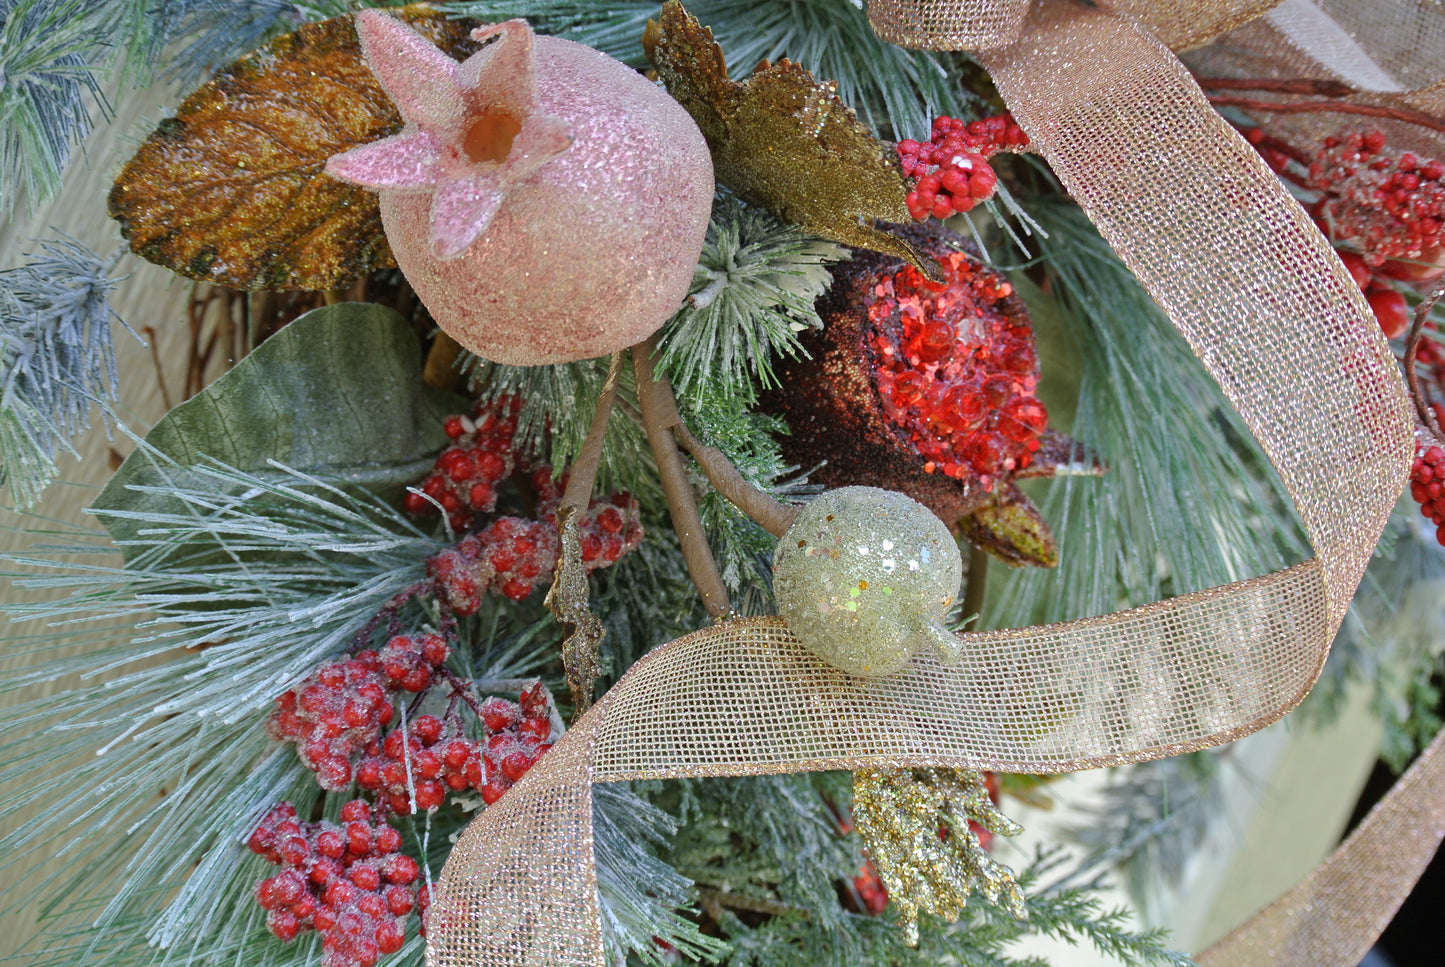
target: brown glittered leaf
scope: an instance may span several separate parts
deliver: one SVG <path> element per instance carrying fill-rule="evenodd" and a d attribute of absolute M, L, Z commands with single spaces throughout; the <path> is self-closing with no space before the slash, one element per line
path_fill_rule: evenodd
<path fill-rule="evenodd" d="M 820 237 L 906 259 L 931 279 L 942 281 L 942 272 L 933 260 L 875 224 L 881 222 L 912 223 L 906 204 L 907 183 L 891 148 L 876 138 L 836 94 L 836 83 L 819 84 L 807 70 L 785 59 L 773 65 L 764 60 L 745 83 L 729 80 L 722 53 L 711 34 L 675 0 L 668 0 L 657 21 L 648 21 L 642 46 L 668 90 L 692 115 L 711 148 L 717 180 L 743 198 Z"/>
<path fill-rule="evenodd" d="M 174 118 L 164 121 L 123 168 L 109 195 L 109 211 L 137 254 L 189 278 L 242 289 L 332 289 L 344 287 L 368 271 L 395 266 L 383 232 L 375 194 L 323 174 L 328 156 L 394 134 L 403 121 L 363 60 L 350 15 L 307 25 L 234 62 L 183 102 Z M 450 20 L 421 4 L 392 11 L 456 58 L 463 59 L 479 47 L 468 36 L 472 23 Z"/>

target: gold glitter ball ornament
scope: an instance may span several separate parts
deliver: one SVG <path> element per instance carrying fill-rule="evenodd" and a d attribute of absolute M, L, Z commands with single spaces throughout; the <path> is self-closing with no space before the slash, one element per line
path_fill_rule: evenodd
<path fill-rule="evenodd" d="M 779 612 L 797 639 L 828 663 L 849 674 L 879 678 L 899 671 L 919 649 L 931 646 L 946 663 L 958 660 L 960 641 L 941 621 L 957 597 L 963 574 L 961 554 L 948 530 L 928 508 L 900 493 L 869 487 L 845 487 L 827 492 L 805 506 L 780 540 L 774 563 L 774 590 Z"/>

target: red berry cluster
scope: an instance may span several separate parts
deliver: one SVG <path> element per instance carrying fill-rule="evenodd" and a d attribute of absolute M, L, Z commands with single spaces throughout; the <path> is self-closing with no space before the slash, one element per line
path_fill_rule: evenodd
<path fill-rule="evenodd" d="M 559 552 L 556 516 L 567 478 L 553 480 L 551 468 L 543 466 L 532 472 L 532 485 L 539 499 L 536 520 L 502 517 L 427 561 L 428 573 L 437 583 L 438 595 L 459 615 L 473 614 L 480 606 L 482 594 L 491 586 L 512 600 L 525 600 L 538 584 L 551 579 Z M 611 564 L 640 543 L 643 535 L 639 506 L 628 494 L 622 493 L 592 501 L 586 513 L 578 519 L 583 564 L 588 572 Z"/>
<path fill-rule="evenodd" d="M 545 686 L 538 682 L 521 692 L 518 704 L 493 696 L 482 704 L 482 717 L 489 735 L 483 755 L 486 766 L 486 782 L 479 789 L 483 801 L 489 805 L 495 802 L 536 763 L 552 745 L 548 740 L 551 736 L 554 707 L 552 698 Z"/>
<path fill-rule="evenodd" d="M 1323 193 L 1320 212 L 1331 230 L 1332 238 L 1360 246 L 1365 262 L 1372 267 L 1382 266 L 1388 259 L 1435 263 L 1440 258 L 1445 224 L 1445 163 L 1420 158 L 1412 152 L 1385 152 L 1385 136 L 1377 130 L 1327 138 L 1309 166 L 1309 185 Z"/>
<path fill-rule="evenodd" d="M 1421 505 L 1421 514 L 1437 526 L 1436 537 L 1441 546 L 1445 546 L 1445 450 L 1438 446 L 1422 446 L 1417 453 L 1412 465 L 1410 479 L 1410 491 L 1413 499 Z"/>
<path fill-rule="evenodd" d="M 933 122 L 930 140 L 922 143 L 909 139 L 898 142 L 896 149 L 905 175 L 916 181 L 905 201 L 912 216 L 921 222 L 931 216 L 941 219 L 971 210 L 977 203 L 992 197 L 998 178 L 986 159 L 999 151 L 1020 149 L 1028 144 L 1028 138 L 1008 114 L 968 122 L 942 115 Z"/>
<path fill-rule="evenodd" d="M 1038 365 L 1031 330 L 1000 311 L 999 303 L 1013 292 L 1006 279 L 972 262 L 965 253 L 954 252 L 940 258 L 947 279 L 941 288 L 932 285 L 911 265 L 878 283 L 868 314 L 873 326 L 876 384 L 885 415 L 908 434 L 926 462 L 923 469 L 957 479 L 976 477 L 989 489 L 995 476 L 1024 469 L 1031 461 L 1048 416 L 1033 392 L 1038 382 Z"/>
<path fill-rule="evenodd" d="M 343 805 L 340 825 L 327 822 L 298 822 L 295 808 L 287 801 L 275 807 L 248 838 L 249 849 L 283 868 L 280 872 L 261 881 L 256 888 L 256 900 L 267 912 L 267 926 L 278 938 L 290 941 L 304 930 L 315 929 L 321 933 L 325 967 L 371 967 L 381 954 L 395 953 L 404 943 L 406 918 L 418 904 L 418 864 L 400 851 L 401 835 L 360 799 Z"/>
<path fill-rule="evenodd" d="M 438 504 L 446 514 L 454 532 L 466 531 L 477 515 L 490 513 L 496 506 L 498 484 L 513 473 L 518 461 L 513 451 L 519 401 L 503 398 L 489 407 L 479 403 L 473 420 L 461 415 L 452 415 L 444 422 L 444 432 L 454 442 L 438 455 L 431 473 L 420 485 L 420 493 L 410 491 L 403 500 L 403 509 L 412 514 L 436 514 Z"/>
<path fill-rule="evenodd" d="M 443 719 L 428 713 L 368 745 L 356 769 L 356 783 L 362 789 L 373 793 L 398 815 L 409 815 L 416 810 L 433 810 L 443 805 L 448 791 L 476 790 L 488 805 L 493 803 L 551 748 L 553 700 L 546 687 L 538 681 L 521 692 L 520 704 L 498 697 L 489 697 L 479 708 L 488 738 L 480 743 L 464 735 L 460 720 L 452 714 Z"/>
<path fill-rule="evenodd" d="M 413 636 L 395 635 L 381 651 L 363 650 L 353 658 L 321 665 L 303 682 L 275 699 L 275 708 L 267 724 L 269 734 L 277 740 L 294 742 L 303 763 L 316 772 L 319 786 L 331 792 L 347 788 L 353 780 L 353 757 L 377 738 L 394 715 L 393 701 L 397 690 L 421 692 L 431 685 L 435 668 L 445 661 L 449 648 L 438 635 Z"/>

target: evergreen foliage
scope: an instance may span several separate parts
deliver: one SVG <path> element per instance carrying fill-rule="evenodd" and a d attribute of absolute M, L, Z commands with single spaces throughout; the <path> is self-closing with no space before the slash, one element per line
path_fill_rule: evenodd
<path fill-rule="evenodd" d="M 661 332 L 656 370 L 670 379 L 680 398 L 686 399 L 706 390 L 714 403 L 732 408 L 753 404 L 757 388 L 778 385 L 769 361 L 776 352 L 796 359 L 803 351 L 796 333 L 823 325 L 813 305 L 832 282 L 826 266 L 848 256 L 838 244 L 810 238 L 761 209 L 747 207 L 731 195 L 718 196 L 689 297 Z"/>
<path fill-rule="evenodd" d="M 487 403 L 513 397 L 521 401 L 515 438 L 520 450 L 561 472 L 574 460 L 588 434 L 609 369 L 609 357 L 545 366 L 513 366 L 495 363 L 465 352 L 459 365 Z M 626 490 L 643 499 L 660 494 L 645 431 L 636 415 L 634 379 L 630 360 L 624 357 L 619 373 L 618 401 L 608 425 L 595 494 Z"/>
<path fill-rule="evenodd" d="M 69 438 L 88 425 L 89 405 L 115 393 L 116 377 L 110 326 L 113 315 L 107 297 L 118 281 L 111 276 L 120 254 L 103 259 L 70 239 L 46 242 L 22 266 L 0 270 L 0 481 L 8 482 L 12 503 L 28 505 L 56 474 L 54 459 L 58 450 L 69 449 Z"/>
<path fill-rule="evenodd" d="M 0 0 L 0 218 L 9 218 L 19 198 L 24 197 L 31 207 L 55 195 L 72 149 L 91 127 L 91 116 L 87 100 L 105 108 L 93 59 L 103 41 L 96 36 L 95 24 L 86 14 L 85 0 Z"/>
<path fill-rule="evenodd" d="M 1053 885 L 1087 883 L 1090 878 L 1113 871 L 1121 875 L 1134 903 L 1147 910 L 1149 897 L 1161 886 L 1177 887 L 1182 881 L 1187 862 L 1197 853 L 1222 806 L 1221 774 L 1228 764 L 1217 752 L 1202 752 L 1150 761 L 1111 771 L 1100 801 L 1083 808 L 1081 818 L 1060 831 L 1064 837 L 1081 845 L 1085 852 L 1069 875 Z"/>

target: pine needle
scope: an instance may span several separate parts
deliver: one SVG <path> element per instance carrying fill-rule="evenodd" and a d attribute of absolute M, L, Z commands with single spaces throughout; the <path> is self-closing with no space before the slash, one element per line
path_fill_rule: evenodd
<path fill-rule="evenodd" d="M 662 330 L 656 370 L 669 378 L 679 398 L 686 399 L 704 393 L 733 408 L 752 404 L 758 388 L 778 385 L 770 361 L 779 353 L 794 359 L 805 354 L 796 334 L 808 328 L 823 328 L 813 304 L 832 283 L 826 266 L 849 256 L 842 246 L 807 236 L 760 209 L 747 207 L 730 195 L 718 196 L 688 299 Z"/>
<path fill-rule="evenodd" d="M 116 395 L 117 382 L 110 327 L 114 314 L 108 304 L 109 293 L 120 281 L 111 277 L 121 253 L 104 260 L 71 239 L 41 243 L 41 253 L 28 255 L 25 265 L 0 271 L 0 480 L 8 483 L 12 501 L 22 507 L 33 501 L 56 474 L 54 459 L 59 449 L 70 450 L 69 439 L 88 425 L 87 412 L 91 403 Z"/>

